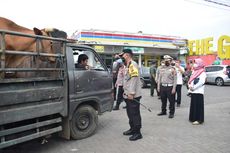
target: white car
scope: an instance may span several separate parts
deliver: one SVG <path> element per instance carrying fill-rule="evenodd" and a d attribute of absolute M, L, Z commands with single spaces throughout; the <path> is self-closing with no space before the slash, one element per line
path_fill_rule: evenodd
<path fill-rule="evenodd" d="M 230 84 L 230 66 L 226 65 L 210 65 L 205 67 L 205 71 L 207 76 L 206 83 L 213 83 L 217 85 L 217 86 L 221 86 L 226 84 Z"/>

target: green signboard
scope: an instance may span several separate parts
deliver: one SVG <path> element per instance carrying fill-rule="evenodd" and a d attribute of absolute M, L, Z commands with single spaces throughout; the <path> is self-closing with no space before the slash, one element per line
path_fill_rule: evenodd
<path fill-rule="evenodd" d="M 143 54 L 144 52 L 144 48 L 136 47 L 124 47 L 124 49 L 130 49 L 134 52 L 132 53 L 139 54 Z"/>

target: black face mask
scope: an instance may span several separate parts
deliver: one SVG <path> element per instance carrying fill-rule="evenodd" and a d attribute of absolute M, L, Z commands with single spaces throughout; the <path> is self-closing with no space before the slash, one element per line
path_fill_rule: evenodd
<path fill-rule="evenodd" d="M 171 65 L 170 64 L 170 63 L 166 61 L 165 64 L 167 66 Z"/>
<path fill-rule="evenodd" d="M 123 63 L 125 64 L 125 58 L 123 57 L 121 57 Z"/>

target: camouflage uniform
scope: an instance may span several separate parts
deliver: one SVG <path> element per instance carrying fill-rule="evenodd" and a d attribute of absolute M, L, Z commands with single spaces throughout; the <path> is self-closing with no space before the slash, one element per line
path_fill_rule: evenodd
<path fill-rule="evenodd" d="M 150 68 L 150 81 L 151 85 L 150 90 L 150 95 L 153 96 L 154 96 L 154 89 L 158 90 L 157 89 L 157 85 L 155 80 L 156 76 L 156 66 L 154 65 L 153 64 Z"/>

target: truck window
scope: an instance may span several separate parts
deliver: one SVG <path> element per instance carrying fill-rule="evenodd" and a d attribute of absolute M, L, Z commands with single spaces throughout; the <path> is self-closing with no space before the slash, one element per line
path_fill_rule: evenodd
<path fill-rule="evenodd" d="M 83 54 L 87 55 L 88 59 L 87 63 L 88 67 L 87 69 L 83 69 L 85 70 L 89 69 L 88 70 L 105 71 L 106 70 L 103 65 L 98 58 L 93 52 L 85 50 L 83 51 L 75 50 L 73 53 L 74 58 L 74 62 L 75 66 L 76 70 L 84 70 L 81 68 L 77 68 L 76 65 L 80 64 L 78 62 L 79 56 Z"/>

